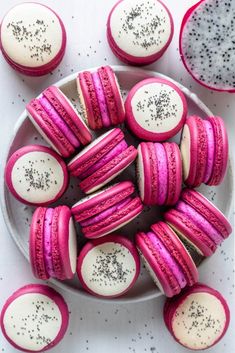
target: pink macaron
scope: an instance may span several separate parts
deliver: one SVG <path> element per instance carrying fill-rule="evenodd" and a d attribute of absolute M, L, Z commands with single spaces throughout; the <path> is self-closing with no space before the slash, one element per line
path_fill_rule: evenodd
<path fill-rule="evenodd" d="M 181 241 L 169 226 L 162 221 L 151 226 L 151 231 L 145 233 L 143 232 L 137 233 L 136 238 L 136 244 L 140 254 L 145 264 L 147 269 L 158 287 L 167 297 L 171 297 L 180 293 L 182 289 L 187 286 L 191 286 L 198 281 L 198 272 L 193 260 Z"/>
<path fill-rule="evenodd" d="M 204 350 L 210 348 L 220 341 L 225 334 L 228 328 L 230 320 L 230 313 L 228 305 L 225 299 L 218 291 L 203 284 L 199 283 L 185 290 L 179 295 L 171 299 L 167 299 L 164 308 L 164 319 L 166 326 L 176 341 L 185 347 L 192 350 Z"/>
<path fill-rule="evenodd" d="M 8 161 L 5 168 L 5 181 L 11 193 L 22 203 L 33 205 L 44 206 L 54 202 L 60 198 L 68 187 L 68 174 L 65 162 L 62 159 L 58 154 L 51 149 L 47 147 L 39 145 L 28 145 L 14 152 Z"/>
<path fill-rule="evenodd" d="M 122 61 L 134 65 L 144 65 L 152 63 L 160 58 L 165 52 L 172 40 L 174 30 L 173 19 L 168 9 L 161 1 L 153 0 L 146 1 L 140 0 L 121 0 L 116 3 L 110 12 L 107 23 L 107 36 L 108 42 L 114 54 Z"/>
<path fill-rule="evenodd" d="M 137 155 L 137 149 L 133 146 L 128 146 L 125 140 L 125 137 L 122 131 L 118 128 L 114 128 L 99 137 L 72 159 L 68 165 L 68 168 L 71 174 L 78 177 L 81 181 L 79 185 L 82 191 L 88 194 L 93 192 L 104 186 L 106 184 L 113 179 L 129 166 L 135 159 Z"/>
<path fill-rule="evenodd" d="M 77 237 L 70 209 L 66 206 L 59 206 L 54 209 L 50 208 L 39 207 L 34 212 L 30 228 L 30 238 L 29 243 L 30 261 L 33 273 L 36 278 L 46 280 L 51 277 L 63 280 L 72 278 L 76 271 L 77 243 Z"/>
<path fill-rule="evenodd" d="M 66 32 L 63 22 L 55 12 L 45 5 L 34 2 L 23 2 L 10 9 L 8 13 L 4 17 L 1 23 L 0 32 L 0 46 L 3 56 L 12 68 L 23 74 L 31 76 L 39 76 L 47 74 L 56 68 L 60 63 L 65 53 L 66 41 Z"/>
<path fill-rule="evenodd" d="M 67 305 L 62 296 L 52 288 L 48 286 L 39 284 L 29 284 L 19 289 L 10 296 L 5 303 L 2 310 L 0 319 L 2 332 L 7 340 L 15 349 L 27 352 L 43 352 L 56 346 L 63 338 L 67 329 L 69 321 L 69 313 Z"/>
<path fill-rule="evenodd" d="M 92 72 L 88 71 L 80 72 L 77 78 L 77 86 L 79 98 L 84 120 L 85 120 L 91 129 L 96 130 L 113 126 L 123 123 L 125 118 L 125 113 L 123 100 L 117 78 L 114 72 L 110 66 L 106 66 L 96 69 L 98 70 Z"/>
<path fill-rule="evenodd" d="M 130 90 L 125 103 L 127 124 L 131 132 L 140 139 L 155 142 L 160 142 L 169 139 L 178 133 L 183 126 L 185 122 L 187 114 L 187 102 L 185 97 L 181 90 L 174 84 L 168 80 L 157 78 L 149 78 L 138 83 Z"/>
<path fill-rule="evenodd" d="M 76 221 L 80 224 L 84 236 L 88 238 L 97 238 L 103 236 L 116 230 L 130 222 L 142 212 L 143 208 L 143 204 L 138 196 L 133 196 L 135 189 L 134 184 L 129 181 L 125 181 L 116 184 L 103 190 L 88 196 L 77 203 L 71 209 Z"/>
<path fill-rule="evenodd" d="M 204 120 L 197 116 L 190 116 L 186 122 L 182 133 L 181 146 L 181 150 L 183 162 L 184 180 L 185 184 L 192 187 L 196 187 L 204 183 L 210 185 L 219 185 L 223 180 L 226 173 L 228 162 L 228 138 L 224 121 L 219 117 L 209 117 Z"/>
<path fill-rule="evenodd" d="M 174 208 L 167 211 L 164 216 L 167 222 L 176 232 L 180 238 L 190 244 L 200 255 L 209 256 L 213 254 L 221 243 L 225 239 L 231 234 L 232 230 L 230 223 L 224 215 L 213 204 L 197 191 L 189 189 L 184 189 L 181 195 L 180 201 L 178 202 Z"/>
<path fill-rule="evenodd" d="M 77 264 L 77 271 L 78 277 L 84 289 L 93 295 L 105 298 L 112 298 L 120 296 L 124 294 L 132 288 L 138 278 L 140 270 L 140 260 L 135 245 L 124 236 L 113 234 L 108 236 L 93 240 L 87 243 L 82 249 L 78 257 Z"/>
<path fill-rule="evenodd" d="M 141 142 L 138 148 L 137 171 L 137 177 L 140 196 L 144 204 L 149 205 L 174 205 L 179 199 L 182 186 L 182 164 L 180 152 L 178 145 L 173 142 L 160 143 L 146 142 Z"/>
<path fill-rule="evenodd" d="M 39 98 L 31 100 L 26 107 L 29 117 L 35 127 L 43 137 L 58 153 L 64 157 L 68 157 L 74 153 L 76 149 L 91 142 L 92 136 L 88 128 L 72 104 L 59 88 L 55 86 L 51 86 L 45 90 L 44 90 Z"/>

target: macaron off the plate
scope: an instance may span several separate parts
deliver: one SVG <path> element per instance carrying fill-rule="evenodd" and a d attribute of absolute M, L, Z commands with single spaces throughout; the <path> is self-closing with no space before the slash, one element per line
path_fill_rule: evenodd
<path fill-rule="evenodd" d="M 176 341 L 185 347 L 192 350 L 202 350 L 210 348 L 220 341 L 225 334 L 228 328 L 230 320 L 230 311 L 227 303 L 224 297 L 216 290 L 201 283 L 197 283 L 192 287 L 185 290 L 179 295 L 166 301 L 164 308 L 164 318 L 166 326 Z"/>
<path fill-rule="evenodd" d="M 69 313 L 67 305 L 62 296 L 57 292 L 48 286 L 39 284 L 30 284 L 19 289 L 10 296 L 5 303 L 2 310 L 0 319 L 2 332 L 7 340 L 15 349 L 27 352 L 40 352 L 45 351 L 54 347 L 63 339 L 67 329 L 69 321 Z"/>
<path fill-rule="evenodd" d="M 103 236 L 116 230 L 130 222 L 142 212 L 143 208 L 143 204 L 138 196 L 133 196 L 135 189 L 134 184 L 129 181 L 125 181 L 113 185 L 103 190 L 88 196 L 78 202 L 73 206 L 71 211 L 74 216 L 76 221 L 80 224 L 82 232 L 86 238 L 97 238 Z"/>
<path fill-rule="evenodd" d="M 168 47 L 172 39 L 174 28 L 172 16 L 166 6 L 161 1 L 151 0 L 120 0 L 115 5 L 110 12 L 107 23 L 107 38 L 110 46 L 114 54 L 121 60 L 127 63 L 135 65 L 144 65 L 149 64 L 159 59 Z"/>
<path fill-rule="evenodd" d="M 99 137 L 86 147 L 68 163 L 68 169 L 73 176 L 77 176 L 81 181 L 79 185 L 82 191 L 89 194 L 97 190 L 105 185 L 126 169 L 135 159 L 137 155 L 137 149 L 133 146 L 128 146 L 123 133 L 119 128 L 114 128 Z"/>
<path fill-rule="evenodd" d="M 59 206 L 55 208 L 56 209 L 40 207 L 35 210 L 31 223 L 30 229 L 29 248 L 31 268 L 35 277 L 43 280 L 47 280 L 51 277 L 61 280 L 72 279 L 76 271 L 77 245 L 77 237 L 70 209 L 66 206 Z"/>
<path fill-rule="evenodd" d="M 29 102 L 26 107 L 30 120 L 41 135 L 61 156 L 68 157 L 74 153 L 76 149 L 88 144 L 91 140 L 92 136 L 88 128 L 78 113 L 69 100 L 57 86 L 51 86 L 43 91 L 40 97 Z"/>
<path fill-rule="evenodd" d="M 3 56 L 12 68 L 21 73 L 31 76 L 39 76 L 47 74 L 57 67 L 64 56 L 66 44 L 66 33 L 64 25 L 62 21 L 56 13 L 48 7 L 42 4 L 34 2 L 23 2 L 10 9 L 1 22 L 0 33 L 0 45 Z"/>

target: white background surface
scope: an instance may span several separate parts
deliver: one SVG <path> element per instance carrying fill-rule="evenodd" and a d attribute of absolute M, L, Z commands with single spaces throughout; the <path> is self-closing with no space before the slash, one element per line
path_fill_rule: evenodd
<path fill-rule="evenodd" d="M 55 1 L 47 0 L 41 2 L 50 6 L 58 12 L 65 24 L 68 36 L 68 41 L 66 55 L 61 65 L 50 75 L 40 78 L 32 78 L 24 77 L 14 72 L 0 56 L 0 90 L 1 94 L 0 117 L 0 154 L 2 159 L 4 148 L 10 137 L 14 124 L 24 108 L 27 101 L 36 96 L 46 87 L 72 72 L 104 64 L 116 64 L 120 63 L 112 54 L 106 42 L 105 25 L 109 11 L 115 2 L 114 0 L 59 0 Z M 70 326 L 63 342 L 52 351 L 56 352 L 77 353 L 89 352 L 94 353 L 105 352 L 119 353 L 134 352 L 138 353 L 151 352 L 158 353 L 187 352 L 187 350 L 176 344 L 170 336 L 165 327 L 162 319 L 163 297 L 148 302 L 125 305 L 109 304 L 104 304 L 63 293 L 68 303 L 71 313 Z M 224 94 L 212 92 L 201 87 L 188 75 L 180 61 L 177 47 L 179 24 L 186 9 L 197 1 L 183 0 L 164 0 L 172 13 L 175 23 L 175 32 L 172 44 L 161 60 L 147 68 L 161 72 L 179 81 L 196 92 L 214 113 L 224 117 L 229 132 L 230 142 L 230 149 L 234 151 L 235 130 L 234 125 L 235 100 L 233 94 Z M 234 351 L 235 342 L 234 329 L 235 301 L 234 278 L 234 241 L 232 236 L 222 246 L 213 257 L 204 264 L 200 271 L 200 280 L 220 290 L 228 301 L 230 306 L 232 321 L 226 336 L 218 345 L 207 352 L 230 353 Z M 19 287 L 34 281 L 28 264 L 19 252 L 8 233 L 0 214 L 0 308 L 11 293 Z M 20 2 L 15 0 L 0 0 L 0 18 L 12 6 Z M 0 333 L 0 352 L 15 352 Z M 220 258 L 220 266 L 216 265 Z"/>

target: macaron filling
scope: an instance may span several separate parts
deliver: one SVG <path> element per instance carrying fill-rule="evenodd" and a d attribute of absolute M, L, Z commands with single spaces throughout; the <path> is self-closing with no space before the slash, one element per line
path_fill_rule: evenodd
<path fill-rule="evenodd" d="M 125 140 L 123 140 L 117 144 L 113 149 L 103 156 L 103 158 L 98 161 L 94 164 L 87 170 L 83 173 L 79 175 L 79 178 L 82 180 L 91 175 L 95 172 L 101 168 L 107 163 L 111 161 L 117 156 L 121 153 L 125 151 L 128 147 L 128 146 Z"/>
<path fill-rule="evenodd" d="M 98 72 L 93 72 L 92 75 L 93 82 L 95 87 L 97 97 L 100 109 L 102 120 L 103 126 L 105 127 L 109 127 L 111 124 L 108 109 L 106 102 L 105 95 L 100 78 Z"/>
<path fill-rule="evenodd" d="M 93 217 L 90 218 L 84 221 L 80 222 L 80 224 L 82 227 L 86 227 L 97 223 L 105 219 L 110 216 L 115 212 L 120 210 L 120 209 L 128 204 L 132 199 L 131 197 L 128 197 L 121 201 L 120 201 L 113 206 L 107 209 Z M 76 216 L 75 214 L 75 218 L 76 220 Z"/>
<path fill-rule="evenodd" d="M 46 211 L 44 220 L 43 233 L 44 256 L 44 259 L 46 270 L 50 277 L 55 277 L 55 273 L 53 268 L 52 253 L 52 245 L 51 240 L 52 234 L 51 230 L 53 215 L 54 211 L 52 208 L 48 208 Z"/>
<path fill-rule="evenodd" d="M 194 223 L 214 241 L 216 245 L 220 245 L 223 241 L 224 239 L 222 236 L 205 218 L 192 207 L 186 203 L 182 201 L 179 201 L 176 206 L 176 209 L 181 212 L 188 216 Z"/>
<path fill-rule="evenodd" d="M 158 197 L 157 204 L 162 205 L 166 202 L 168 189 L 168 166 L 167 157 L 165 149 L 163 145 L 159 143 L 154 143 L 156 154 L 157 159 L 158 177 Z"/>
<path fill-rule="evenodd" d="M 157 234 L 148 231 L 147 235 L 152 243 L 153 247 L 160 253 L 166 264 L 171 269 L 179 284 L 180 288 L 184 288 L 186 286 L 187 282 L 186 278 L 185 278 L 184 274 L 180 268 L 180 267 L 173 257 L 171 255 L 165 246 L 162 242 L 157 236 Z"/>
<path fill-rule="evenodd" d="M 80 146 L 80 142 L 79 141 L 70 128 L 66 123 L 60 116 L 54 108 L 53 106 L 45 96 L 43 96 L 39 98 L 39 101 L 42 106 L 48 115 L 52 120 L 54 123 L 61 131 L 74 147 L 77 148 Z"/>

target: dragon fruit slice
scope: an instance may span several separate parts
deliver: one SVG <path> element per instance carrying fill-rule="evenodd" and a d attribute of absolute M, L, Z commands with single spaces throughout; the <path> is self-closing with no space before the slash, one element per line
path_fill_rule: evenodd
<path fill-rule="evenodd" d="M 180 34 L 180 53 L 184 64 L 186 68 L 193 77 L 196 80 L 201 84 L 211 89 L 219 91 L 235 92 L 235 0 L 228 0 L 224 1 L 214 0 L 201 0 L 187 11 L 182 22 Z"/>

